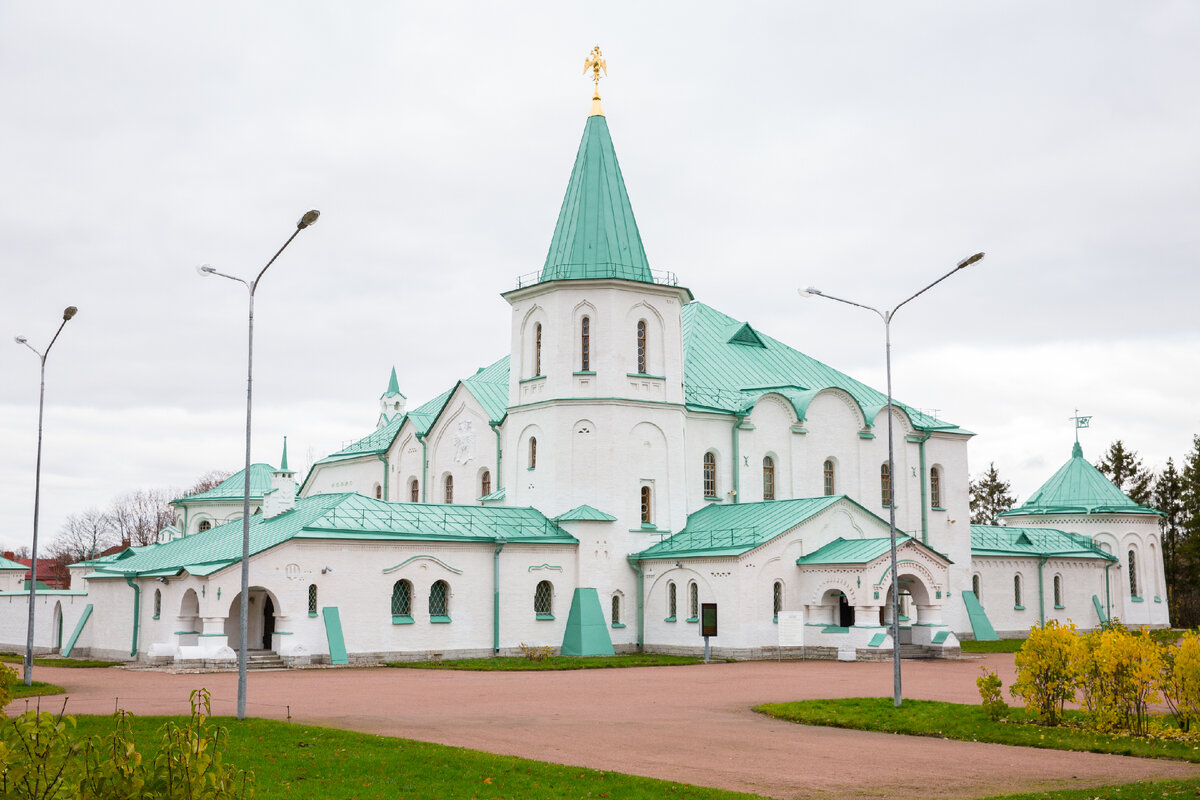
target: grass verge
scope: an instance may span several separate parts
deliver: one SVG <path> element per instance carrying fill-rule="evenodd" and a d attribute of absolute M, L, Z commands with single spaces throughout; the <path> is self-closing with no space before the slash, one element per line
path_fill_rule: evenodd
<path fill-rule="evenodd" d="M 384 666 L 398 668 L 492 671 L 544 671 L 655 666 L 677 666 L 703 663 L 703 659 L 698 657 L 635 653 L 611 656 L 552 656 L 538 662 L 521 656 L 410 662 L 389 662 Z"/>
<path fill-rule="evenodd" d="M 689 800 L 732 800 L 756 796 L 615 773 L 547 763 L 422 742 L 251 718 L 241 723 L 231 718 L 212 718 L 212 722 L 226 728 L 230 734 L 223 761 L 254 773 L 256 798 L 324 798 L 393 799 L 403 796 L 406 800 L 488 798 L 592 798 L 603 797 L 651 800 L 658 798 L 685 798 Z M 169 719 L 180 721 L 186 718 L 140 717 L 134 719 L 134 739 L 143 758 L 149 758 L 158 738 L 154 732 Z M 112 730 L 112 717 L 83 715 L 77 717 L 79 734 L 104 736 Z"/>
<path fill-rule="evenodd" d="M 991 796 L 980 800 L 1100 800 L 1160 800 L 1164 798 L 1188 797 L 1195 798 L 1200 792 L 1200 780 L 1190 779 L 1145 782 L 1078 789 Z"/>
<path fill-rule="evenodd" d="M 960 641 L 961 652 L 966 653 L 1017 653 L 1024 644 L 1026 640 L 1022 639 L 1003 639 L 992 641 L 982 641 L 974 640 Z"/>
<path fill-rule="evenodd" d="M 52 684 L 32 680 L 31 685 L 27 686 L 22 682 L 19 681 L 11 687 L 11 695 L 14 701 L 19 698 L 61 694 L 66 692 L 65 688 Z M 17 711 L 25 710 L 22 708 Z"/>
<path fill-rule="evenodd" d="M 803 724 L 815 725 L 1052 749 L 1092 752 L 1200 762 L 1200 746 L 1190 742 L 1105 735 L 1069 727 L 1049 728 L 1035 724 L 1022 708 L 1010 709 L 1008 721 L 994 722 L 988 719 L 981 706 L 922 700 L 905 700 L 901 709 L 894 708 L 891 698 L 848 698 L 759 705 L 754 710 L 773 717 Z"/>
<path fill-rule="evenodd" d="M 67 668 L 97 668 L 119 666 L 124 662 L 61 658 L 34 658 L 32 663 L 36 666 Z M 24 656 L 11 652 L 0 652 L 0 662 L 18 664 L 23 664 Z"/>

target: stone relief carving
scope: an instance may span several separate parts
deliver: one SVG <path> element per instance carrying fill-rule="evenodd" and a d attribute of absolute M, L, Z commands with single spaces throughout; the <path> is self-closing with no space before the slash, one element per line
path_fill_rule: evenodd
<path fill-rule="evenodd" d="M 454 461 L 464 465 L 476 457 L 476 439 L 472 420 L 459 421 L 453 440 L 455 450 Z"/>

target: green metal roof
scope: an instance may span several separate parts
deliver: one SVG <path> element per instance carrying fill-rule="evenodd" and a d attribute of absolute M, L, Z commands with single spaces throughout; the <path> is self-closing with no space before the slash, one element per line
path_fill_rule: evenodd
<path fill-rule="evenodd" d="M 553 518 L 555 522 L 570 521 L 595 521 L 602 522 L 615 521 L 617 518 L 599 510 L 587 504 L 583 504 Z"/>
<path fill-rule="evenodd" d="M 506 495 L 506 490 L 504 486 L 494 491 L 477 499 L 478 502 L 496 502 L 504 500 Z"/>
<path fill-rule="evenodd" d="M 393 365 L 387 389 L 385 393 L 385 397 L 395 397 L 393 396 L 405 397 L 400 391 L 398 385 L 398 381 L 395 368 Z"/>
<path fill-rule="evenodd" d="M 1140 506 L 1127 496 L 1096 468 L 1085 459 L 1079 443 L 1075 442 L 1070 460 L 1065 464 L 1021 506 L 1002 513 L 997 516 L 1031 515 L 1112 513 L 1119 514 L 1160 514 L 1161 512 Z"/>
<path fill-rule="evenodd" d="M 504 419 L 507 413 L 509 394 L 509 356 L 505 356 L 489 366 L 481 368 L 473 375 L 460 381 L 481 405 L 490 422 L 499 423 Z"/>
<path fill-rule="evenodd" d="M 972 556 L 1050 556 L 1097 559 L 1117 561 L 1116 557 L 1103 551 L 1088 536 L 1045 528 L 1006 527 L 982 525 L 970 525 Z"/>
<path fill-rule="evenodd" d="M 540 281 L 568 279 L 613 278 L 649 282 L 653 280 L 618 163 L 605 117 L 597 114 L 588 118 L 541 276 Z"/>
<path fill-rule="evenodd" d="M 799 558 L 796 563 L 802 565 L 865 564 L 890 552 L 890 537 L 862 539 L 846 539 L 840 537 L 810 554 Z M 896 540 L 898 547 L 911 539 L 908 535 L 898 534 Z"/>
<path fill-rule="evenodd" d="M 783 534 L 836 503 L 842 501 L 861 507 L 843 495 L 825 497 L 732 504 L 711 504 L 689 515 L 684 529 L 636 555 L 634 559 L 673 558 L 689 556 L 736 556 L 758 547 Z"/>
<path fill-rule="evenodd" d="M 0 556 L 0 570 L 28 570 L 29 567 L 12 560 Z"/>
<path fill-rule="evenodd" d="M 185 496 L 172 501 L 175 504 L 186 504 L 225 500 L 239 500 L 243 499 L 245 469 L 235 473 L 215 487 L 197 494 Z M 251 464 L 250 473 L 250 500 L 261 500 L 266 492 L 271 489 L 273 474 L 276 470 L 274 466 L 263 463 Z"/>
<path fill-rule="evenodd" d="M 869 426 L 886 404 L 886 394 L 876 390 L 700 302 L 691 302 L 682 307 L 685 402 L 694 409 L 739 413 L 748 412 L 762 395 L 771 392 L 779 393 L 790 402 L 800 419 L 804 419 L 809 404 L 820 391 L 830 388 L 840 388 L 855 398 Z M 896 402 L 908 415 L 916 429 L 923 430 L 942 430 L 965 434 L 971 433 L 954 424 L 934 418 L 902 403 Z"/>
<path fill-rule="evenodd" d="M 254 514 L 250 522 L 250 553 L 257 554 L 294 538 L 444 541 L 494 541 L 501 537 L 510 542 L 554 543 L 576 544 L 578 540 L 533 508 L 394 503 L 368 498 L 353 492 L 298 498 L 294 509 L 269 519 Z M 174 574 L 182 570 L 203 576 L 240 561 L 243 525 L 240 519 L 199 534 L 128 552 L 116 561 L 90 562 L 97 568 L 94 577 L 134 574 Z"/>

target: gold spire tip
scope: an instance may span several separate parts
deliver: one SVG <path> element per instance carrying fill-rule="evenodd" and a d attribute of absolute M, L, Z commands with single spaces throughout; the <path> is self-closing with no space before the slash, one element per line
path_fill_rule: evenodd
<path fill-rule="evenodd" d="M 588 70 L 593 71 L 594 93 L 592 100 L 592 104 L 589 116 L 605 116 L 601 106 L 598 88 L 601 77 L 601 70 L 607 77 L 607 67 L 598 44 L 592 50 L 585 62 L 583 74 L 587 74 Z"/>

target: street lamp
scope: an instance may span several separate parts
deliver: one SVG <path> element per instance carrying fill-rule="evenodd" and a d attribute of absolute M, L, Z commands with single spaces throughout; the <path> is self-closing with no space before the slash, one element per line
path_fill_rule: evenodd
<path fill-rule="evenodd" d="M 890 325 L 892 319 L 900 308 L 958 271 L 981 260 L 985 254 L 980 252 L 959 261 L 955 268 L 889 310 L 884 311 L 862 304 L 827 294 L 813 287 L 798 290 L 801 296 L 806 298 L 816 296 L 869 310 L 878 314 L 884 323 L 885 334 L 888 426 L 888 460 L 890 547 L 892 586 L 892 622 L 894 685 L 894 707 L 900 707 L 902 702 L 900 645 L 899 640 L 899 583 L 897 571 L 896 530 L 896 473 L 894 467 L 894 446 L 892 412 L 893 403 L 892 399 Z"/>
<path fill-rule="evenodd" d="M 303 215 L 296 225 L 296 229 L 251 282 L 218 271 L 208 264 L 198 266 L 197 270 L 201 276 L 216 275 L 242 283 L 249 293 L 246 434 L 244 481 L 243 528 L 241 566 L 240 623 L 239 634 L 237 720 L 245 720 L 247 673 L 247 638 L 248 616 L 250 500 L 252 387 L 253 342 L 254 322 L 254 299 L 256 289 L 266 271 L 299 233 L 316 222 L 321 212 L 311 209 Z"/>
<path fill-rule="evenodd" d="M 41 377 L 39 400 L 38 433 L 37 453 L 35 468 L 35 489 L 30 584 L 28 598 L 29 606 L 26 650 L 23 665 L 25 686 L 32 686 L 32 657 L 33 649 L 38 556 L 38 533 L 40 494 L 40 476 L 42 441 L 46 358 L 66 323 L 76 315 L 78 309 L 74 306 L 69 306 L 64 310 L 61 324 L 44 352 L 39 352 L 29 344 L 27 338 L 19 335 L 13 338 L 16 343 L 27 347 L 39 357 Z"/>

